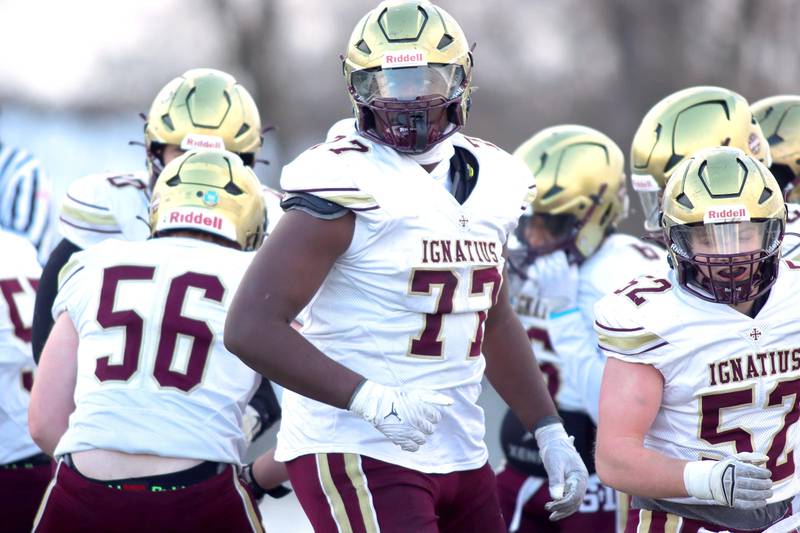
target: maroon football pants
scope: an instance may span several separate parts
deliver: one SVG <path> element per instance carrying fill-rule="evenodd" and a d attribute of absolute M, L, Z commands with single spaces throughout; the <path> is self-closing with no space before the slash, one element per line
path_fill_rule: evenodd
<path fill-rule="evenodd" d="M 7 533 L 30 533 L 35 515 L 52 475 L 51 464 L 40 464 L 29 467 L 10 468 L 0 467 L 0 531 Z"/>
<path fill-rule="evenodd" d="M 383 533 L 506 533 L 498 502 L 494 474 L 488 464 L 478 469 L 446 474 L 427 474 L 356 454 L 328 453 L 302 456 L 286 463 L 291 481 L 297 496 L 316 533 L 336 533 L 347 530 L 357 533 L 367 533 L 379 529 Z"/>
<path fill-rule="evenodd" d="M 547 479 L 533 478 L 507 465 L 504 469 L 497 474 L 498 491 L 502 512 L 507 526 L 510 527 L 515 512 L 520 505 L 520 518 L 517 533 L 614 533 L 616 529 L 616 509 L 613 490 L 602 485 L 596 475 L 590 476 L 586 495 L 581 506 L 577 512 L 556 522 L 551 522 L 548 517 L 550 513 L 545 510 L 545 505 L 550 499 Z M 535 482 L 535 491 L 521 502 L 519 496 L 523 486 L 530 479 Z"/>
<path fill-rule="evenodd" d="M 179 490 L 159 492 L 118 490 L 103 483 L 87 479 L 61 461 L 57 466 L 55 476 L 43 499 L 34 526 L 34 533 L 155 533 L 159 532 L 182 533 L 214 532 L 219 533 L 263 532 L 258 508 L 249 493 L 239 482 L 236 470 L 229 466 L 221 473 Z"/>

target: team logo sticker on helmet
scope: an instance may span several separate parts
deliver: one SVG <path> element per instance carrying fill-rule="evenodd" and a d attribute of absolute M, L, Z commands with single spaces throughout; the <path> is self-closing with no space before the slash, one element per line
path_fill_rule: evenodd
<path fill-rule="evenodd" d="M 181 149 L 186 151 L 194 149 L 205 149 L 224 150 L 225 146 L 224 141 L 221 137 L 194 133 L 189 133 L 183 137 L 181 144 Z"/>
<path fill-rule="evenodd" d="M 203 202 L 210 207 L 213 207 L 217 205 L 219 201 L 219 196 L 216 191 L 210 190 L 205 193 L 203 197 Z"/>
<path fill-rule="evenodd" d="M 230 240 L 236 241 L 237 235 L 235 226 L 229 221 L 218 214 L 213 214 L 208 211 L 203 209 L 187 208 L 175 208 L 163 214 L 159 223 L 159 227 L 162 231 L 172 229 L 187 229 L 210 230 L 217 234 L 221 235 Z"/>
<path fill-rule="evenodd" d="M 654 177 L 648 174 L 633 174 L 631 177 L 632 186 L 635 191 L 648 192 L 657 192 L 661 190 L 660 186 Z"/>
<path fill-rule="evenodd" d="M 759 154 L 761 150 L 761 141 L 758 135 L 754 132 L 749 134 L 748 141 L 748 146 L 750 150 L 753 154 Z"/>
<path fill-rule="evenodd" d="M 423 51 L 417 50 L 409 50 L 405 51 L 389 51 L 384 54 L 382 64 L 382 68 L 397 68 L 419 66 L 424 66 L 428 64 L 426 60 Z"/>
<path fill-rule="evenodd" d="M 703 220 L 705 224 L 714 223 L 719 223 L 742 222 L 750 221 L 751 218 L 747 209 L 746 206 L 737 204 L 735 205 L 719 206 L 710 208 L 705 212 Z"/>

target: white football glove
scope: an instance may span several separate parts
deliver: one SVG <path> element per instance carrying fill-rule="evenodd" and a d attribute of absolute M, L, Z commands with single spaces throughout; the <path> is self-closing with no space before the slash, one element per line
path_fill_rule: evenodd
<path fill-rule="evenodd" d="M 537 281 L 539 297 L 548 304 L 549 310 L 557 313 L 577 307 L 579 280 L 579 273 L 577 265 L 570 265 L 566 254 L 562 249 L 537 258 L 529 268 L 528 275 Z"/>
<path fill-rule="evenodd" d="M 684 484 L 688 494 L 699 499 L 712 500 L 720 505 L 741 509 L 754 509 L 766 506 L 766 500 L 772 496 L 771 472 L 763 466 L 769 458 L 765 454 L 744 452 L 719 461 L 694 461 L 687 463 L 684 469 Z"/>
<path fill-rule="evenodd" d="M 350 402 L 349 410 L 371 423 L 397 446 L 406 451 L 415 452 L 426 442 L 426 436 L 433 433 L 434 427 L 441 419 L 440 407 L 453 405 L 453 400 L 449 397 L 437 392 L 420 389 L 407 389 L 396 387 L 385 386 L 370 380 L 365 380 Z"/>
<path fill-rule="evenodd" d="M 588 471 L 573 444 L 574 437 L 568 436 L 562 424 L 554 423 L 539 428 L 534 433 L 544 468 L 547 471 L 550 495 L 553 500 L 545 504 L 545 509 L 550 513 L 549 520 L 554 521 L 567 517 L 577 511 L 582 503 L 586 492 L 588 480 Z"/>

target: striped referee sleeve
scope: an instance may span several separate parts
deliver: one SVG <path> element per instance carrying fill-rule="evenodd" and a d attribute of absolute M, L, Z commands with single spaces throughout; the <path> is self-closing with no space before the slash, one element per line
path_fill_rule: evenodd
<path fill-rule="evenodd" d="M 50 250 L 50 227 L 52 204 L 50 181 L 44 172 L 39 161 L 26 151 L 5 145 L 0 144 L 0 227 L 24 236 L 39 250 L 41 260 Z"/>

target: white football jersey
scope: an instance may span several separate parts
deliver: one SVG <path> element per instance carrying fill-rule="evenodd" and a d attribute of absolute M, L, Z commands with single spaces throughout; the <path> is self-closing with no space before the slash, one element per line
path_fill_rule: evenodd
<path fill-rule="evenodd" d="M 146 171 L 129 174 L 96 174 L 83 177 L 71 183 L 62 204 L 59 219 L 59 231 L 63 237 L 83 249 L 109 238 L 137 241 L 144 240 L 150 236 L 149 215 L 149 176 Z"/>
<path fill-rule="evenodd" d="M 149 189 L 149 174 L 143 171 L 130 174 L 99 174 L 86 176 L 71 183 L 62 204 L 59 219 L 59 231 L 63 237 L 83 249 L 110 238 L 132 241 L 141 241 L 150 238 Z M 282 213 L 280 206 L 280 193 L 267 187 L 261 187 L 268 216 L 267 235 L 276 225 Z"/>
<path fill-rule="evenodd" d="M 510 286 L 519 286 L 512 299 L 512 303 L 532 342 L 537 360 L 560 409 L 568 411 L 587 411 L 596 422 L 599 390 L 605 359 L 597 347 L 597 339 L 593 329 L 594 317 L 594 304 L 606 294 L 623 285 L 632 279 L 645 274 L 665 274 L 667 270 L 666 255 L 662 249 L 629 235 L 613 232 L 602 243 L 595 253 L 579 266 L 578 306 L 583 329 L 551 327 L 547 317 L 550 311 L 548 303 L 540 298 L 534 267 L 530 266 L 525 276 L 514 276 L 522 279 Z"/>
<path fill-rule="evenodd" d="M 227 310 L 244 273 L 254 255 L 196 239 L 167 237 L 140 242 L 108 240 L 90 249 L 74 254 L 61 271 L 58 294 L 53 309 L 54 318 L 67 311 L 79 335 L 78 372 L 74 398 L 76 407 L 69 419 L 69 428 L 57 446 L 56 455 L 91 449 L 108 449 L 122 452 L 239 463 L 246 446 L 241 427 L 242 413 L 261 378 L 224 348 L 222 334 Z"/>
<path fill-rule="evenodd" d="M 31 351 L 31 330 L 36 289 L 41 271 L 37 258 L 37 251 L 25 238 L 0 229 L 0 247 L 5 257 L 0 263 L 0 464 L 10 463 L 40 453 L 39 449 L 31 439 L 28 429 L 28 415 L 29 393 L 24 384 L 25 377 L 30 377 L 34 364 Z"/>
<path fill-rule="evenodd" d="M 303 335 L 329 357 L 372 380 L 386 385 L 425 388 L 443 392 L 455 399 L 455 405 L 443 409 L 443 418 L 426 444 L 416 454 L 402 451 L 358 416 L 285 390 L 283 397 L 283 413 L 276 458 L 283 462 L 303 454 L 323 452 L 357 453 L 424 472 L 443 473 L 480 467 L 487 461 L 483 410 L 476 405 L 485 364 L 481 351 L 484 321 L 500 287 L 504 245 L 522 210 L 535 196 L 534 178 L 523 164 L 490 143 L 456 134 L 452 138 L 454 145 L 468 150 L 477 160 L 478 183 L 463 205 L 416 162 L 390 148 L 355 135 L 309 149 L 283 169 L 281 185 L 288 192 L 307 192 L 348 208 L 356 215 L 354 235 L 349 248 L 337 261 L 304 313 Z"/>
<path fill-rule="evenodd" d="M 663 375 L 664 385 L 661 407 L 645 439 L 644 446 L 672 457 L 692 461 L 706 458 L 719 459 L 741 452 L 753 451 L 767 454 L 774 484 L 770 503 L 789 499 L 800 491 L 794 452 L 800 442 L 797 422 L 800 415 L 800 308 L 800 264 L 783 261 L 776 281 L 763 307 L 753 319 L 725 305 L 704 301 L 679 287 L 672 271 L 665 279 L 653 276 L 639 278 L 606 297 L 596 305 L 596 329 L 601 347 L 607 355 L 624 361 L 652 365 Z M 712 504 L 695 498 L 675 498 L 670 501 L 689 504 Z"/>

